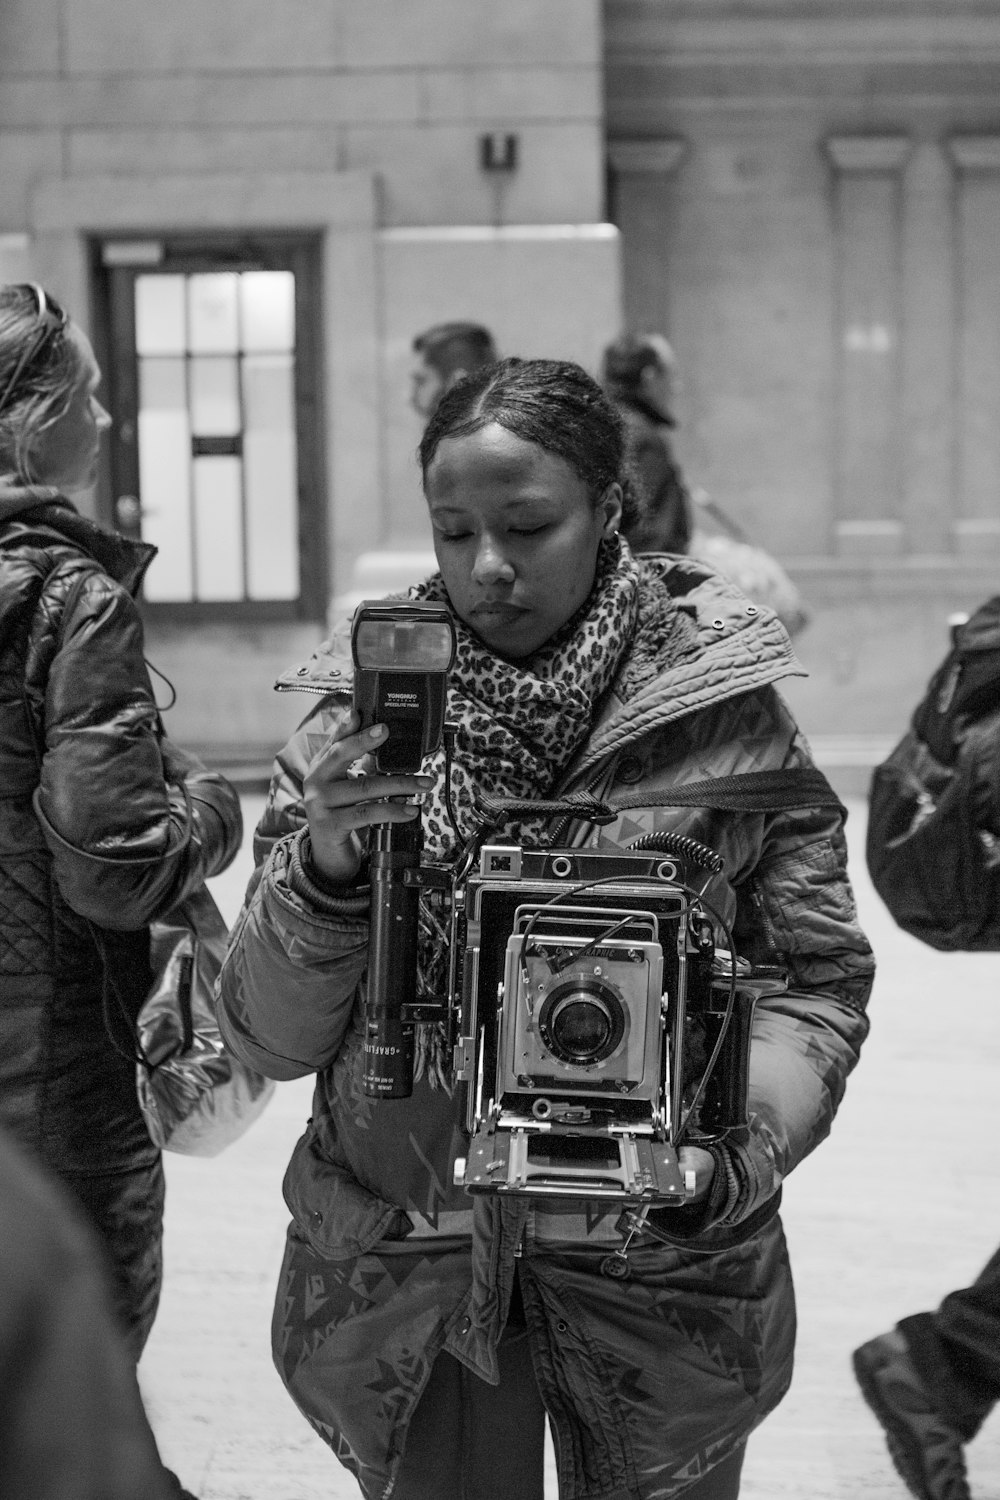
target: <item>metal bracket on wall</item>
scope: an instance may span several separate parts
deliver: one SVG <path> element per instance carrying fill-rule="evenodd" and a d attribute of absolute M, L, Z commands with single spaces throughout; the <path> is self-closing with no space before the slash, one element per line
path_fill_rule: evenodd
<path fill-rule="evenodd" d="M 512 133 L 492 132 L 479 136 L 479 148 L 480 166 L 484 171 L 497 172 L 511 172 L 517 169 L 518 161 L 519 137 Z"/>

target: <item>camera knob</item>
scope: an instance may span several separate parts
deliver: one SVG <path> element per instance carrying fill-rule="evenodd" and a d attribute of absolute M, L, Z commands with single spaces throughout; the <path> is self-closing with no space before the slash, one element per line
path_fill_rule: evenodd
<path fill-rule="evenodd" d="M 467 1160 L 463 1157 L 457 1157 L 454 1162 L 453 1169 L 453 1177 L 454 1185 L 458 1187 L 464 1186 L 465 1182 Z"/>

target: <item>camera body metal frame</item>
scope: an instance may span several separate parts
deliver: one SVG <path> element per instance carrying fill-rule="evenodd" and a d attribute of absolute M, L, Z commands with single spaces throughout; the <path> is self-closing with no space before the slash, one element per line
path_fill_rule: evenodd
<path fill-rule="evenodd" d="M 465 890 L 462 1034 L 456 1049 L 457 1076 L 467 1084 L 468 1157 L 457 1173 L 466 1190 L 682 1203 L 688 1192 L 673 1145 L 681 1115 L 680 1075 L 672 1079 L 671 1060 L 683 1043 L 690 899 L 676 883 L 677 867 L 659 854 L 636 855 L 487 844 Z"/>
<path fill-rule="evenodd" d="M 489 842 L 480 848 L 477 868 L 454 893 L 452 990 L 461 978 L 460 1032 L 455 1047 L 456 1076 L 467 1087 L 468 1156 L 456 1164 L 456 1181 L 468 1191 L 615 1200 L 652 1207 L 683 1205 L 694 1189 L 693 1174 L 681 1170 L 677 1153 L 684 1140 L 704 1143 L 747 1132 L 750 1033 L 756 994 L 782 985 L 773 974 L 752 978 L 749 965 L 714 947 L 712 929 L 683 860 L 655 851 L 544 848 Z"/>

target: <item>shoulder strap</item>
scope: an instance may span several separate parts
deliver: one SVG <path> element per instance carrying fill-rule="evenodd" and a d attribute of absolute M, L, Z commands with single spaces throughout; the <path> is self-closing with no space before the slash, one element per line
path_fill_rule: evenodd
<path fill-rule="evenodd" d="M 730 775 L 673 787 L 654 793 L 639 793 L 613 798 L 612 805 L 616 811 L 653 806 L 695 806 L 734 812 L 764 812 L 816 808 L 837 808 L 846 815 L 846 809 L 824 774 L 817 767 L 799 767 Z"/>
<path fill-rule="evenodd" d="M 730 775 L 651 792 L 645 792 L 613 797 L 605 803 L 584 793 L 574 793 L 553 801 L 477 797 L 477 809 L 492 821 L 514 820 L 542 816 L 564 816 L 604 824 L 614 821 L 619 812 L 641 807 L 664 806 L 692 806 L 737 812 L 766 812 L 824 807 L 837 809 L 847 816 L 846 809 L 824 774 L 817 767 L 801 767 Z"/>

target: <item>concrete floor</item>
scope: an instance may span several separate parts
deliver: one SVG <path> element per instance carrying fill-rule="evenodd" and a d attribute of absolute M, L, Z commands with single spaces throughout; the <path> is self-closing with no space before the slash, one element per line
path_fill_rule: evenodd
<path fill-rule="evenodd" d="M 750 1442 L 742 1500 L 892 1500 L 907 1494 L 891 1467 L 878 1428 L 856 1390 L 848 1363 L 851 1348 L 906 1313 L 935 1305 L 945 1292 L 973 1278 L 1000 1239 L 1000 1164 L 994 1144 L 1000 1124 L 1000 957 L 937 954 L 897 931 L 872 891 L 863 864 L 864 804 L 852 799 L 849 828 L 853 873 L 862 919 L 881 962 L 871 1008 L 873 1031 L 828 1142 L 797 1171 L 786 1187 L 783 1215 L 796 1275 L 799 1312 L 798 1368 L 788 1397 Z M 281 1084 L 267 1112 L 243 1140 L 212 1162 L 169 1157 L 165 1288 L 160 1313 L 139 1373 L 165 1459 L 203 1500 L 357 1500 L 359 1490 L 291 1404 L 270 1363 L 268 1322 L 287 1218 L 279 1189 L 285 1162 L 308 1114 L 311 1084 Z M 976 1500 L 1000 1498 L 1000 1417 L 995 1414 L 967 1453 Z M 235 869 L 213 884 L 227 918 L 236 917 L 250 861 L 246 851 Z M 245 814 L 252 828 L 261 800 L 246 798 Z M 546 1496 L 557 1495 L 550 1457 Z"/>

